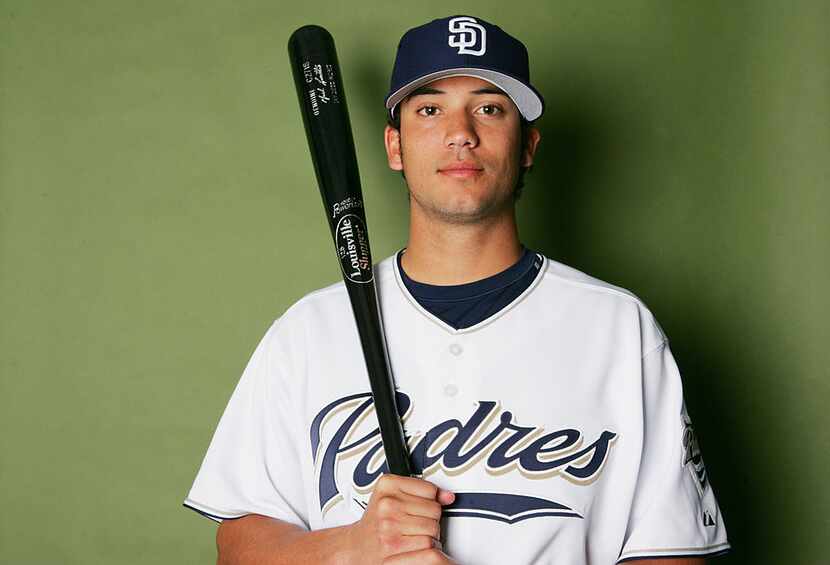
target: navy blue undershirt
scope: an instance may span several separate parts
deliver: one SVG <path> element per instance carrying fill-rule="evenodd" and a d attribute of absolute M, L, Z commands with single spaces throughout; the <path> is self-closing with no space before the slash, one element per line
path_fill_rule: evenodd
<path fill-rule="evenodd" d="M 542 262 L 536 253 L 523 247 L 523 254 L 515 264 L 501 272 L 481 280 L 459 285 L 432 285 L 415 281 L 406 274 L 400 261 L 404 251 L 398 252 L 396 260 L 402 279 L 409 292 L 422 307 L 455 329 L 461 329 L 470 327 L 490 317 L 511 303 L 531 285 L 541 268 Z"/>

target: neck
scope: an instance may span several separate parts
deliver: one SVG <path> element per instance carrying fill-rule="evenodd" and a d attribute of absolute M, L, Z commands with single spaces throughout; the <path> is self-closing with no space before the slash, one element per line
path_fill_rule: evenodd
<path fill-rule="evenodd" d="M 437 285 L 459 285 L 480 280 L 501 272 L 516 263 L 521 255 L 521 245 L 519 241 L 514 209 L 510 207 L 505 213 L 485 221 L 468 224 L 456 224 L 437 221 L 418 214 L 410 214 L 410 229 L 408 246 L 401 259 L 403 267 L 409 277 L 418 282 Z"/>

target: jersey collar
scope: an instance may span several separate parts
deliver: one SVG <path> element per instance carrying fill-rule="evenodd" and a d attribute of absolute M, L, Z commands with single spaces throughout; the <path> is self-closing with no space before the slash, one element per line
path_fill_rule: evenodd
<path fill-rule="evenodd" d="M 507 305 L 494 314 L 474 325 L 464 328 L 456 329 L 446 323 L 421 306 L 415 297 L 410 292 L 403 280 L 403 274 L 399 266 L 399 256 L 407 249 L 402 247 L 391 260 L 396 282 L 400 291 L 410 305 L 422 315 L 452 335 L 471 333 L 489 325 L 511 310 L 517 305 L 536 288 L 544 275 L 547 267 L 547 258 L 543 255 L 536 253 L 536 260 L 543 262 L 535 278 L 528 288 Z M 509 283 L 510 278 L 515 276 L 514 270 L 521 271 L 524 261 L 520 260 L 519 262 L 496 276 L 486 279 L 452 287 L 453 292 L 458 292 L 465 296 L 469 296 L 471 287 L 475 290 L 487 291 L 493 284 L 492 279 L 496 279 L 495 283 L 496 287 L 503 285 L 506 279 Z M 422 296 L 421 291 L 429 292 L 431 286 L 409 280 L 415 283 L 415 290 Z M 474 286 L 481 284 L 481 288 Z"/>

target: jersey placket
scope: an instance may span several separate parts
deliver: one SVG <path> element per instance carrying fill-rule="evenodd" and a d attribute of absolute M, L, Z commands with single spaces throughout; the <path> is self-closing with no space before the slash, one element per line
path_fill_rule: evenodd
<path fill-rule="evenodd" d="M 441 373 L 440 389 L 439 393 L 442 408 L 436 416 L 446 418 L 448 413 L 462 417 L 476 401 L 479 388 L 478 357 L 474 338 L 464 331 L 446 336 L 441 354 L 441 362 L 447 369 Z"/>

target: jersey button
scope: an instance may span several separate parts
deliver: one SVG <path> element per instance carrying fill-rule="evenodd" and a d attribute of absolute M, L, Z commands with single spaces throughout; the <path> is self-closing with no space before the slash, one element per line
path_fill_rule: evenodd
<path fill-rule="evenodd" d="M 455 396 L 458 392 L 458 388 L 456 385 L 452 384 L 447 384 L 444 388 L 444 392 L 446 396 L 451 397 Z"/>
<path fill-rule="evenodd" d="M 453 355 L 458 356 L 463 352 L 463 349 L 461 345 L 456 343 L 454 343 L 449 346 L 449 350 Z"/>

